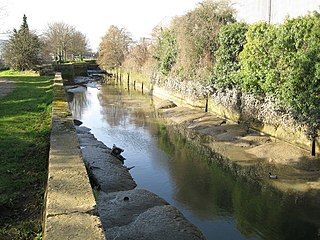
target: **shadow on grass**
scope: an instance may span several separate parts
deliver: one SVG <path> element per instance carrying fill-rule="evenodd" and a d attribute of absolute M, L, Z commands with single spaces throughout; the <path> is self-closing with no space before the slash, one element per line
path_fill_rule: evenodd
<path fill-rule="evenodd" d="M 19 76 L 4 76 L 16 84 L 16 88 L 8 95 L 0 100 L 0 205 L 0 240 L 4 237 L 7 239 L 33 239 L 35 235 L 41 228 L 41 213 L 43 202 L 44 189 L 47 176 L 47 164 L 49 144 L 51 117 L 51 104 L 53 96 L 52 89 L 52 78 L 48 77 L 44 77 L 23 75 Z"/>

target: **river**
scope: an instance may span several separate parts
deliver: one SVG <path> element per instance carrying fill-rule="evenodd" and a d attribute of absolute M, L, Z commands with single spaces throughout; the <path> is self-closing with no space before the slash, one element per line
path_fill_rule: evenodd
<path fill-rule="evenodd" d="M 91 128 L 91 132 L 101 141 L 110 148 L 114 143 L 125 150 L 122 155 L 126 158 L 125 165 L 129 167 L 136 166 L 130 171 L 139 188 L 147 189 L 155 193 L 180 210 L 190 222 L 194 224 L 203 232 L 207 239 L 320 239 L 320 226 L 319 209 L 311 208 L 305 199 L 298 201 L 294 194 L 282 194 L 270 189 L 254 184 L 234 175 L 224 168 L 207 153 L 188 141 L 174 129 L 157 118 L 152 105 L 152 97 L 137 91 L 128 90 L 113 84 L 105 84 L 92 87 L 88 87 L 84 93 L 77 93 L 69 95 L 69 104 L 74 118 L 81 120 L 84 126 Z"/>

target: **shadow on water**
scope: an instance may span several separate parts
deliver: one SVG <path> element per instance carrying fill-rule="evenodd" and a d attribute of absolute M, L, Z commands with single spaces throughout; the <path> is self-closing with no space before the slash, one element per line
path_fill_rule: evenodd
<path fill-rule="evenodd" d="M 232 175 L 229 171 L 224 169 L 219 163 L 206 152 L 189 142 L 174 129 L 163 126 L 159 128 L 159 147 L 171 156 L 170 167 L 170 174 L 173 180 L 178 187 L 175 193 L 175 199 L 179 202 L 187 206 L 198 218 L 208 220 L 213 219 L 234 218 L 236 223 L 235 227 L 239 230 L 244 238 L 279 239 L 318 239 L 319 215 L 319 209 L 312 209 L 304 199 L 297 200 L 295 194 L 283 194 L 274 190 L 266 188 L 258 184 L 249 183 L 243 178 Z"/>
<path fill-rule="evenodd" d="M 129 92 L 110 85 L 104 85 L 101 90 L 88 88 L 87 92 L 75 94 L 70 105 L 74 117 L 78 118 L 83 121 L 85 126 L 90 127 L 97 138 L 109 146 L 114 143 L 125 148 L 126 164 L 131 164 L 136 166 L 131 172 L 139 188 L 146 188 L 164 198 L 171 204 L 177 207 L 193 223 L 201 229 L 208 239 L 320 239 L 320 208 L 310 204 L 307 197 L 297 195 L 293 193 L 282 193 L 258 183 L 247 182 L 245 178 L 237 176 L 231 172 L 218 161 L 215 155 L 187 140 L 177 131 L 175 126 L 165 126 L 156 116 L 151 105 L 152 100 L 149 96 L 140 94 L 133 91 Z"/>

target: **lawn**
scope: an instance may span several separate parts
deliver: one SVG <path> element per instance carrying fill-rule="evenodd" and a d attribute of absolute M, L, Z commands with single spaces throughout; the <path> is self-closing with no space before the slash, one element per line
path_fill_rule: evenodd
<path fill-rule="evenodd" d="M 52 77 L 45 77 L 32 73 L 25 73 L 8 71 L 0 72 L 0 77 L 8 78 L 14 81 L 16 85 L 15 90 L 0 100 L 0 239 L 34 239 L 38 234 L 41 235 L 41 219 L 47 175 L 48 156 L 51 125 L 51 105 L 53 97 L 53 81 Z"/>

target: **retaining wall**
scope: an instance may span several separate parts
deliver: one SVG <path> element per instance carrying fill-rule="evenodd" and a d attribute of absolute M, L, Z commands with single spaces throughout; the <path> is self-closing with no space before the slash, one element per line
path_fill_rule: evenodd
<path fill-rule="evenodd" d="M 97 216 L 96 203 L 84 163 L 82 159 L 78 139 L 70 112 L 68 106 L 61 76 L 59 73 L 55 75 L 54 84 L 54 97 L 52 111 L 52 129 L 50 141 L 50 146 L 48 172 L 48 178 L 45 199 L 45 206 L 43 218 L 43 239 L 52 240 L 70 239 L 75 240 L 86 239 L 103 240 L 105 237 L 102 227 L 100 218 Z"/>
<path fill-rule="evenodd" d="M 209 98 L 207 107 L 209 112 L 213 113 L 236 122 L 244 122 L 252 128 L 276 138 L 295 145 L 307 150 L 311 150 L 311 146 L 312 142 L 306 137 L 305 133 L 306 129 L 302 128 L 298 129 L 293 129 L 284 125 L 275 127 L 275 126 L 247 121 L 244 116 L 243 116 L 238 112 L 233 111 L 219 104 L 217 104 L 210 98 Z M 198 100 L 194 100 L 175 92 L 171 92 L 163 88 L 153 86 L 150 92 L 154 96 L 171 100 L 181 106 L 187 105 L 192 107 L 205 109 L 206 103 L 206 99 Z M 320 152 L 320 139 L 319 136 L 316 140 L 316 152 Z M 319 134 L 320 137 L 320 131 Z"/>

